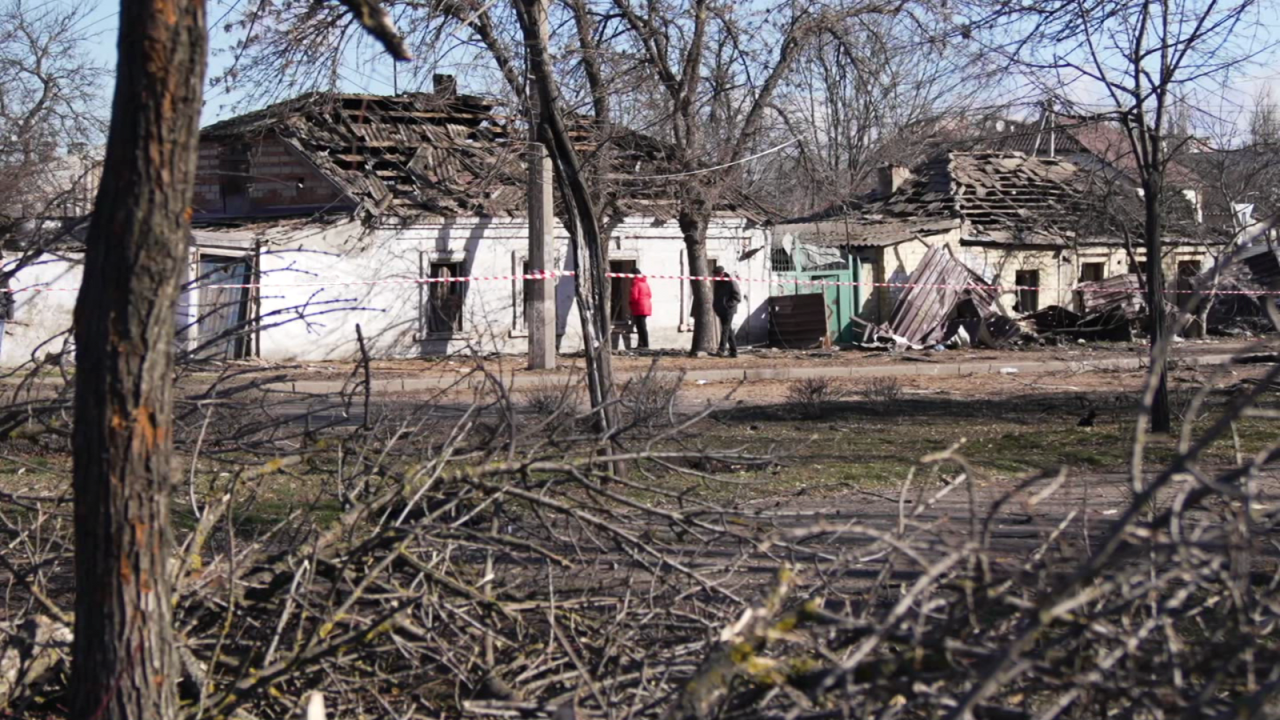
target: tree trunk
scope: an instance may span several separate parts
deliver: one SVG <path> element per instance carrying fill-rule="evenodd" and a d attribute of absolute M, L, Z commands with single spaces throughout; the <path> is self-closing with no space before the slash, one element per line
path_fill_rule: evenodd
<path fill-rule="evenodd" d="M 1151 410 L 1151 429 L 1155 432 L 1169 432 L 1171 428 L 1171 417 L 1167 381 L 1167 349 L 1160 346 L 1166 332 L 1166 314 L 1164 306 L 1164 288 L 1162 258 L 1163 250 L 1160 203 L 1162 187 L 1161 158 L 1158 138 L 1150 143 L 1154 147 L 1151 166 L 1145 174 L 1144 191 L 1144 237 L 1147 255 L 1147 283 L 1151 352 L 1151 372 L 1157 373 L 1157 384 Z"/>
<path fill-rule="evenodd" d="M 611 324 L 608 299 L 607 248 L 604 243 L 596 210 L 571 139 L 559 113 L 557 88 L 549 61 L 546 40 L 538 30 L 545 24 L 546 0 L 516 0 L 515 5 L 529 55 L 530 70 L 538 93 L 528 101 L 542 103 L 540 138 L 548 144 L 564 189 L 563 198 L 573 216 L 569 223 L 574 246 L 576 273 L 576 294 L 583 326 L 589 392 L 601 436 L 609 436 L 619 428 L 609 348 Z M 624 470 L 617 466 L 613 471 L 620 475 Z"/>
<path fill-rule="evenodd" d="M 707 277 L 711 275 L 706 249 L 706 233 L 710 213 L 701 204 L 681 209 L 679 220 L 689 261 L 689 274 L 698 277 Z M 712 305 L 713 293 L 712 280 L 694 280 L 690 282 L 692 290 L 694 328 L 691 353 L 716 351 L 715 332 L 716 320 Z"/>
<path fill-rule="evenodd" d="M 118 74 L 102 181 L 89 231 L 82 286 L 75 311 L 77 362 L 74 444 L 76 610 L 69 717 L 99 720 L 166 720 L 177 715 L 176 681 L 181 673 L 174 643 L 169 571 L 171 536 L 169 525 L 174 309 L 186 254 L 206 47 L 204 2 L 200 0 L 123 0 L 120 18 Z"/>

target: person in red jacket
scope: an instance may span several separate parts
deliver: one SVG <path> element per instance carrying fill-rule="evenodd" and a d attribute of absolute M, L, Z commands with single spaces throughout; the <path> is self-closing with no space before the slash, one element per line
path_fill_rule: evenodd
<path fill-rule="evenodd" d="M 632 277 L 629 302 L 631 314 L 638 334 L 638 349 L 649 349 L 649 339 L 647 325 L 647 319 L 652 313 L 651 290 L 646 279 L 640 269 L 636 268 L 632 271 L 636 277 Z"/>

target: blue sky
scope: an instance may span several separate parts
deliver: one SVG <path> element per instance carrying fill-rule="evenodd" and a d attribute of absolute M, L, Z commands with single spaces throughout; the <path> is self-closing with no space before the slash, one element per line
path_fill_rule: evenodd
<path fill-rule="evenodd" d="M 1220 117 L 1245 115 L 1251 104 L 1251 97 L 1265 87 L 1272 87 L 1272 98 L 1280 103 L 1280 63 L 1276 62 L 1277 54 L 1273 49 L 1245 74 L 1239 75 L 1221 95 L 1222 107 L 1215 110 Z M 344 91 L 392 94 L 391 61 L 384 56 L 371 62 L 362 62 L 353 57 L 342 65 L 339 83 Z M 114 67 L 116 55 L 116 35 L 118 28 L 118 4 L 108 1 L 100 3 L 83 21 L 82 27 L 92 34 L 92 57 L 109 67 Z M 227 50 L 235 40 L 222 31 L 222 25 L 228 12 L 240 4 L 243 0 L 210 0 L 208 9 L 211 32 L 208 76 L 213 77 L 225 69 L 231 60 Z M 202 124 L 207 124 L 255 108 L 246 107 L 241 92 L 227 92 L 218 87 L 206 92 Z M 1088 102 L 1086 96 L 1098 94 L 1086 83 L 1080 83 L 1077 99 Z M 1268 4 L 1263 11 L 1264 16 L 1276 17 L 1275 7 Z M 103 99 L 109 99 L 112 87 L 103 87 Z M 1280 22 L 1264 23 L 1272 28 L 1280 27 Z M 460 77 L 461 85 L 466 88 L 466 78 Z M 69 0 L 52 0 L 63 3 Z"/>
<path fill-rule="evenodd" d="M 119 10 L 118 2 L 100 2 L 86 17 L 80 26 L 91 35 L 91 56 L 109 68 L 115 68 Z M 391 62 L 388 58 L 381 69 L 354 62 L 344 63 L 341 83 L 345 91 L 392 94 Z M 223 0 L 210 0 L 208 9 L 210 29 L 210 53 L 207 77 L 213 77 L 226 69 L 230 62 L 230 54 L 226 51 L 235 40 L 222 31 L 220 20 L 238 2 Z M 202 126 L 254 108 L 244 106 L 242 92 L 227 92 L 220 88 L 206 90 Z M 102 90 L 104 99 L 108 102 L 113 89 L 109 82 Z"/>

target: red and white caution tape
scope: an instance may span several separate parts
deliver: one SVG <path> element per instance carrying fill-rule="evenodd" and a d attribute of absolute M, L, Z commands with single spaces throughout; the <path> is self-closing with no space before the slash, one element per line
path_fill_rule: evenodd
<path fill-rule="evenodd" d="M 575 271 L 547 271 L 523 274 L 479 276 L 400 278 L 358 281 L 263 282 L 236 284 L 219 283 L 197 286 L 187 289 L 254 289 L 356 287 L 387 285 L 416 285 L 523 280 L 552 280 L 576 275 Z M 731 278 L 712 276 L 653 274 L 639 275 L 628 273 L 608 272 L 606 276 L 612 278 L 633 278 L 642 277 L 653 280 L 680 280 L 734 281 L 783 286 L 890 288 L 909 288 L 979 290 L 1013 293 L 1024 290 L 1038 291 L 1051 289 L 1038 286 L 1008 286 L 985 284 L 886 283 L 808 279 L 795 279 Z M 79 287 L 27 286 L 29 287 L 0 289 L 14 295 L 25 292 L 77 292 Z M 1280 291 L 1228 290 L 1206 290 L 1202 294 L 1213 295 L 1280 296 Z M 1073 291 L 1118 293 L 1124 291 L 1117 289 L 1075 289 Z M 1194 294 L 1196 290 L 1167 290 L 1170 294 Z"/>

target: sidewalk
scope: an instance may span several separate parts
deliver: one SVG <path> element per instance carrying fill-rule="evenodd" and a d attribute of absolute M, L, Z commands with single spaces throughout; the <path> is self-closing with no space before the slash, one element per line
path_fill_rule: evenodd
<path fill-rule="evenodd" d="M 1142 357 L 1073 361 L 1031 361 L 996 363 L 986 362 L 953 363 L 939 362 L 900 362 L 894 365 L 845 367 L 837 366 L 775 368 L 738 368 L 689 370 L 684 372 L 684 382 L 691 384 L 751 382 L 756 381 L 785 381 L 808 378 L 855 378 L 909 376 L 942 376 L 957 377 L 987 375 L 1057 372 L 1079 373 L 1101 370 L 1133 370 L 1147 367 L 1147 359 Z M 434 391 L 478 379 L 477 374 L 467 378 L 468 368 L 460 368 L 457 372 L 373 380 L 373 394 Z M 524 374 L 506 369 L 499 376 L 510 390 L 583 381 L 582 376 L 565 373 Z M 314 394 L 337 392 L 345 384 L 338 380 L 303 380 L 282 380 L 269 386 L 277 390 Z M 1221 365 L 1236 356 L 1231 352 L 1174 357 L 1169 363 L 1175 368 Z M 645 375 L 645 372 L 617 372 L 616 379 L 620 382 Z M 663 371 L 660 364 L 658 372 L 680 372 L 676 370 Z"/>

